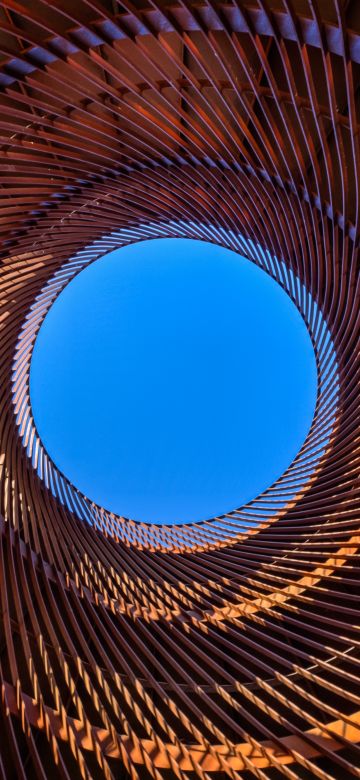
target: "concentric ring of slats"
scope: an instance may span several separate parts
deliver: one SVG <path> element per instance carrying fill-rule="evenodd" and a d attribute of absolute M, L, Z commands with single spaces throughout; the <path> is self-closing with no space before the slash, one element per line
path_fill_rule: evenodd
<path fill-rule="evenodd" d="M 151 224 L 120 231 L 98 241 L 69 260 L 46 284 L 28 314 L 17 344 L 13 378 L 13 397 L 18 426 L 29 458 L 45 484 L 63 504 L 82 519 L 116 539 L 156 549 L 176 550 L 201 549 L 205 546 L 232 543 L 257 529 L 259 524 L 273 523 L 310 488 L 330 447 L 339 397 L 337 362 L 334 348 L 326 323 L 314 302 L 293 272 L 258 246 L 244 240 L 231 231 L 200 224 L 176 223 Z M 86 266 L 110 250 L 136 241 L 168 236 L 173 237 L 188 237 L 220 243 L 224 247 L 240 252 L 264 269 L 286 290 L 303 315 L 315 347 L 318 370 L 318 395 L 314 420 L 300 452 L 283 475 L 271 486 L 247 505 L 208 521 L 184 526 L 157 526 L 138 522 L 114 515 L 111 511 L 96 505 L 79 491 L 56 466 L 47 452 L 37 432 L 32 414 L 29 390 L 29 374 L 34 339 L 48 310 L 65 285 Z"/>
<path fill-rule="evenodd" d="M 0 673 L 2 684 L 0 777 L 213 778 L 347 778 L 360 776 L 359 572 L 359 111 L 360 11 L 357 0 L 283 0 L 253 3 L 161 3 L 51 0 L 3 1 L 0 11 L 1 274 L 0 527 Z M 303 314 L 313 338 L 319 369 L 319 398 L 311 434 L 288 473 L 252 505 L 212 522 L 177 528 L 144 526 L 115 518 L 90 504 L 60 475 L 46 456 L 32 423 L 27 381 L 32 345 L 46 308 L 71 273 L 115 246 L 154 235 L 190 235 L 228 245 L 258 263 L 284 286 Z"/>

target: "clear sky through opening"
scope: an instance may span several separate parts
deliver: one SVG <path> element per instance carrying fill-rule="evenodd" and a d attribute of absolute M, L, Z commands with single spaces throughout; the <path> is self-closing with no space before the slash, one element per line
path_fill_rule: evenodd
<path fill-rule="evenodd" d="M 312 344 L 299 312 L 280 286 L 252 263 L 231 251 L 208 243 L 187 239 L 156 239 L 121 248 L 89 266 L 70 282 L 49 310 L 36 339 L 30 370 L 30 394 L 36 427 L 53 461 L 75 485 L 91 499 L 118 514 L 147 522 L 164 523 L 197 521 L 230 511 L 256 496 L 282 474 L 300 448 L 311 425 L 316 399 L 316 365 Z"/>

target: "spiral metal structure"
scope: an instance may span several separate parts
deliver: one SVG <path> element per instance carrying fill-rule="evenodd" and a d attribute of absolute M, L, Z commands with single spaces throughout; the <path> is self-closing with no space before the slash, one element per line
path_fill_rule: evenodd
<path fill-rule="evenodd" d="M 138 778 L 142 780 L 257 778 L 261 780 L 360 777 L 359 452 L 359 167 L 360 6 L 358 0 L 175 0 L 121 0 L 2 0 L 0 11 L 0 130 L 1 134 L 0 305 L 0 602 L 0 778 Z M 312 426 L 299 454 L 279 480 L 248 505 L 208 521 L 178 526 L 152 526 L 115 515 L 90 501 L 55 467 L 36 431 L 29 396 L 29 369 L 34 340 L 46 311 L 65 284 L 89 262 L 128 242 L 163 236 L 193 237 L 230 247 L 256 263 L 280 283 L 300 310 L 312 338 L 318 367 L 318 397 Z"/>

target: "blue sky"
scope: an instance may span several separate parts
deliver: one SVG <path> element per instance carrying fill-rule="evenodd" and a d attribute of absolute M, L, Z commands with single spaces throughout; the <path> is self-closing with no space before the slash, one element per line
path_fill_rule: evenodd
<path fill-rule="evenodd" d="M 30 373 L 30 393 L 35 422 L 48 453 L 70 480 L 92 500 L 121 515 L 148 522 L 195 522 L 230 510 L 255 497 L 284 471 L 299 449 L 311 424 L 316 398 L 316 364 L 311 341 L 299 313 L 284 291 L 260 269 L 230 250 L 191 239 L 155 239 L 118 249 L 85 269 L 62 292 L 44 319 L 35 344 Z"/>

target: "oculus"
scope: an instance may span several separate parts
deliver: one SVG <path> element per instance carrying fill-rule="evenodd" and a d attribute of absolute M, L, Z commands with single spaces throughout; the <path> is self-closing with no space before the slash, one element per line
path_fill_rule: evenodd
<path fill-rule="evenodd" d="M 150 523 L 180 523 L 203 520 L 233 510 L 257 496 L 285 471 L 302 446 L 314 417 L 317 389 L 316 363 L 312 343 L 304 322 L 295 305 L 277 282 L 253 263 L 229 249 L 200 240 L 163 238 L 138 242 L 115 250 L 86 267 L 69 282 L 49 309 L 37 335 L 30 367 L 30 396 L 35 425 L 44 446 L 56 466 L 86 497 L 116 514 Z"/>

